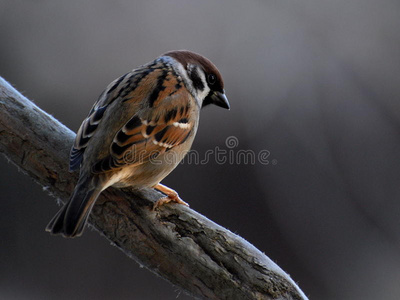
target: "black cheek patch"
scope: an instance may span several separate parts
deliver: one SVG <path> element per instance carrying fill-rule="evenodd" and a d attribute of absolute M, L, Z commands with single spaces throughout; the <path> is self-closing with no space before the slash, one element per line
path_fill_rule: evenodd
<path fill-rule="evenodd" d="M 193 86 L 196 90 L 201 91 L 203 91 L 205 87 L 198 73 L 198 72 L 197 68 L 193 68 L 191 73 L 190 74 L 190 79 L 192 80 Z"/>

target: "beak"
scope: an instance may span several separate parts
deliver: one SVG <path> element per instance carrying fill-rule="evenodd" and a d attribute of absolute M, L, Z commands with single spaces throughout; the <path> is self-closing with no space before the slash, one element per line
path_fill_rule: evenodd
<path fill-rule="evenodd" d="M 212 103 L 218 106 L 229 110 L 230 109 L 230 105 L 228 100 L 224 92 L 219 92 L 215 91 L 211 96 Z"/>

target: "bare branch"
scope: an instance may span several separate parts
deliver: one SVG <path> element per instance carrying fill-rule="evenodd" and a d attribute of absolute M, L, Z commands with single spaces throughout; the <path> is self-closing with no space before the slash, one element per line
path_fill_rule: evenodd
<path fill-rule="evenodd" d="M 107 238 L 130 257 L 197 298 L 222 299 L 308 299 L 288 275 L 266 256 L 248 242 L 187 207 L 180 205 L 165 205 L 155 212 L 150 209 L 155 201 L 161 196 L 155 190 L 147 190 L 138 195 L 128 189 L 120 190 L 110 188 L 100 196 L 92 212 L 90 223 Z M 59 122 L 36 106 L 19 93 L 0 77 L 0 151 L 37 182 L 48 189 L 53 195 L 64 201 L 68 199 L 78 176 L 68 172 L 68 156 L 75 134 Z"/>

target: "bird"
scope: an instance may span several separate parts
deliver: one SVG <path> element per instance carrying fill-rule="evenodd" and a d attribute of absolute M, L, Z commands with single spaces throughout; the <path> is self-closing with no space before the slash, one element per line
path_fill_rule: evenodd
<path fill-rule="evenodd" d="M 111 186 L 118 188 L 131 187 L 138 190 L 145 188 L 154 188 L 165 195 L 154 204 L 153 209 L 170 202 L 187 205 L 179 196 L 176 191 L 160 183 L 179 163 L 190 150 L 198 128 L 201 108 L 211 104 L 230 110 L 230 105 L 225 93 L 222 75 L 214 64 L 202 55 L 186 50 L 174 50 L 161 55 L 153 61 L 134 69 L 111 82 L 101 94 L 80 126 L 70 153 L 69 168 L 71 172 L 79 170 L 79 178 L 69 200 L 50 221 L 45 230 L 52 234 L 70 238 L 81 236 L 83 232 L 91 211 L 100 193 Z"/>

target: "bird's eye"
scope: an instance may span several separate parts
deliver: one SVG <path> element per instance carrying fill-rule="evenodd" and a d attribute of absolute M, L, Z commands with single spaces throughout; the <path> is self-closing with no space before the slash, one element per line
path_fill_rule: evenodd
<path fill-rule="evenodd" d="M 210 85 L 213 85 L 216 81 L 216 76 L 213 74 L 208 74 L 207 80 Z"/>

